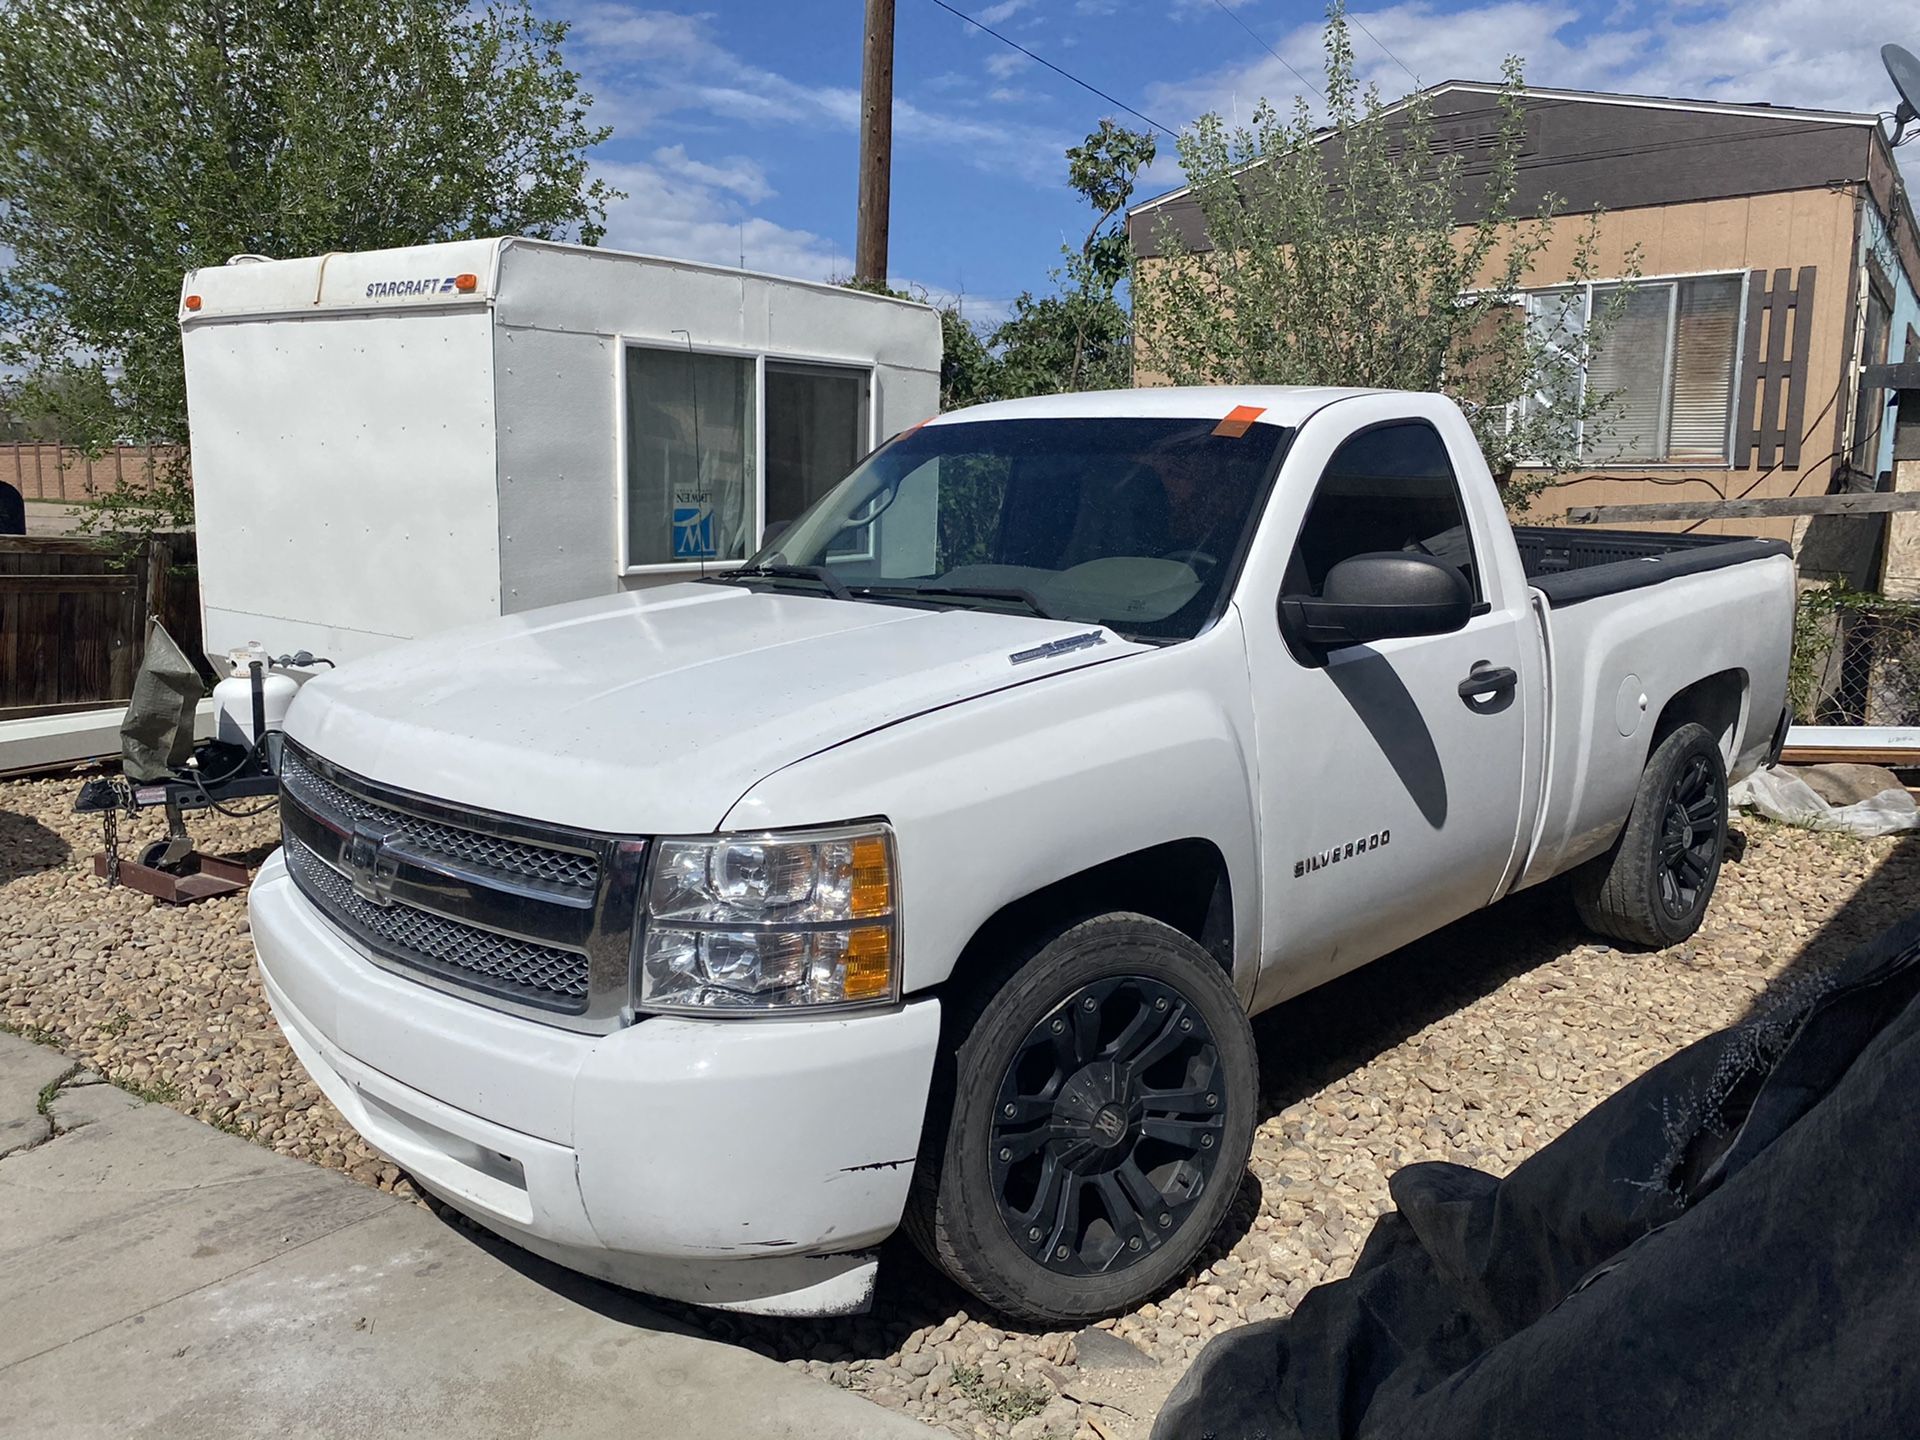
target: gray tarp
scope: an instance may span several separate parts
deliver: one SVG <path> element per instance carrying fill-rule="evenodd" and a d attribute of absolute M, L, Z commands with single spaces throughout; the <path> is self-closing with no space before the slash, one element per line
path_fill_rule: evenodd
<path fill-rule="evenodd" d="M 191 755 L 194 744 L 194 712 L 205 691 L 199 674 L 162 625 L 156 620 L 149 622 L 144 654 L 121 730 L 124 775 L 137 782 L 164 780 Z"/>

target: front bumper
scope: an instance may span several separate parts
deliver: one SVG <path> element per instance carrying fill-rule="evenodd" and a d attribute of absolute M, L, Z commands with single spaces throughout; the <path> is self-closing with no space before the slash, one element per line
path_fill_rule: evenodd
<path fill-rule="evenodd" d="M 884 1013 L 806 1020 L 707 1020 L 654 1017 L 604 1036 L 585 1035 L 511 1016 L 410 981 L 374 964 L 304 900 L 275 852 L 251 886 L 250 920 L 266 994 L 288 1040 L 315 1082 L 361 1135 L 433 1193 L 492 1230 L 554 1261 L 630 1288 L 694 1303 L 783 1315 L 846 1313 L 865 1308 L 877 1268 L 871 1249 L 899 1224 L 921 1133 L 939 1028 L 938 1001 L 925 998 Z"/>

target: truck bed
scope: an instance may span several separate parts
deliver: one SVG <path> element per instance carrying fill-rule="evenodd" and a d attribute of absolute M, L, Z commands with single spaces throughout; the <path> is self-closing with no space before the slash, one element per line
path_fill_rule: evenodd
<path fill-rule="evenodd" d="M 1653 585 L 1678 576 L 1702 573 L 1792 551 L 1786 542 L 1753 538 L 1562 527 L 1513 526 L 1513 532 L 1529 582 L 1557 607 Z"/>

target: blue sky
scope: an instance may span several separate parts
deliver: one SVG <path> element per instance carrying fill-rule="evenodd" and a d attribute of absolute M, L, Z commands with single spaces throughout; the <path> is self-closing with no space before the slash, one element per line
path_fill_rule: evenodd
<path fill-rule="evenodd" d="M 542 12 L 573 22 L 567 57 L 596 95 L 595 115 L 616 133 L 594 156 L 597 170 L 631 195 L 611 213 L 609 245 L 733 265 L 817 278 L 851 272 L 862 0 L 710 0 L 704 5 L 619 4 L 617 0 L 534 0 Z M 1362 73 L 1390 96 L 1446 78 L 1496 78 L 1502 55 L 1520 53 L 1534 84 L 1868 111 L 1892 109 L 1893 97 L 1876 52 L 1889 39 L 1920 50 L 1920 20 L 1898 27 L 1898 8 L 1871 0 L 1596 0 L 1503 0 L 1478 4 L 1410 3 L 1352 12 L 1370 34 L 1354 34 Z M 1066 187 L 1063 152 L 1107 114 L 1138 123 L 925 0 L 897 0 L 895 151 L 892 221 L 892 277 L 941 297 L 963 295 L 968 315 L 992 320 L 1022 288 L 1043 288 L 1062 241 L 1079 242 L 1089 217 Z M 1236 22 L 1236 17 L 1302 72 L 1317 79 L 1320 9 L 1267 0 L 953 0 L 953 4 L 1176 131 L 1206 110 L 1244 114 L 1263 96 L 1290 103 L 1300 82 Z M 1141 187 L 1140 199 L 1181 183 L 1171 144 L 1162 137 L 1163 157 Z"/>

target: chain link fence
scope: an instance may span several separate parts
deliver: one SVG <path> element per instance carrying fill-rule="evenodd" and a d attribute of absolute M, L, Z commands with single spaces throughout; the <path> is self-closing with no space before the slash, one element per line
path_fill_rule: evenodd
<path fill-rule="evenodd" d="M 1810 589 L 1801 595 L 1796 621 L 1789 697 L 1798 723 L 1829 725 L 1920 726 L 1920 603 L 1842 590 Z"/>

